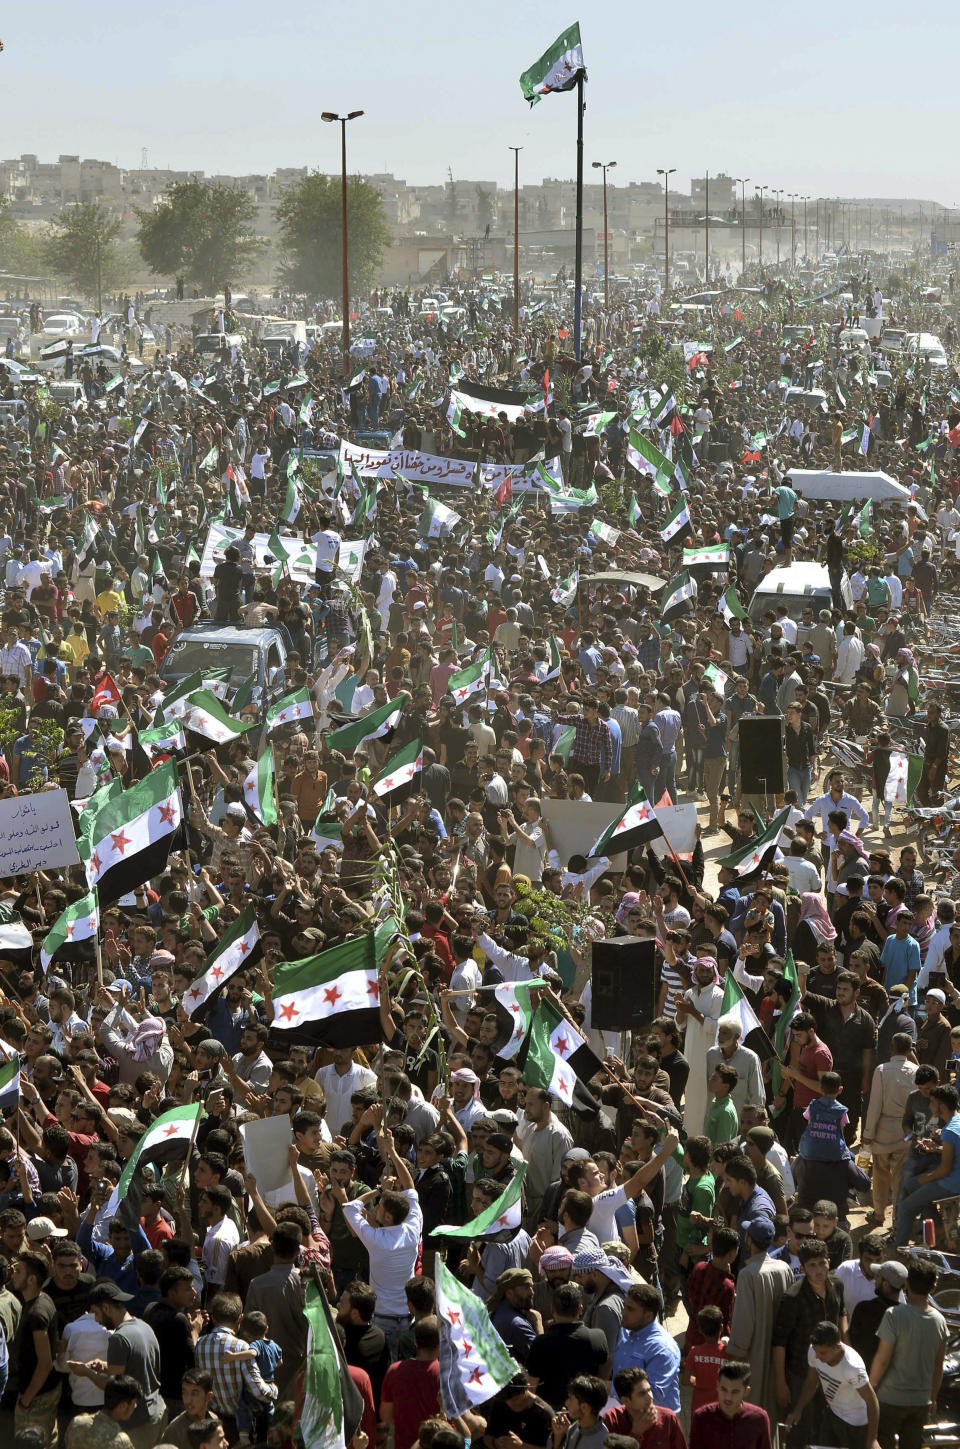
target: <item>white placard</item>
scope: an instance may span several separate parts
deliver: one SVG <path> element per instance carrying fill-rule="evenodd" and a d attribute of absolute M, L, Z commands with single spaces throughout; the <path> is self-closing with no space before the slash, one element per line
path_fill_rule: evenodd
<path fill-rule="evenodd" d="M 361 476 L 374 476 L 389 479 L 397 472 L 412 482 L 457 487 L 473 487 L 475 465 L 473 461 L 441 457 L 412 450 L 397 450 L 385 451 L 360 447 L 343 440 L 340 447 L 340 460 L 345 475 L 349 473 L 350 463 L 354 465 Z M 481 464 L 481 484 L 487 488 L 496 488 L 509 475 L 513 481 L 514 492 L 550 492 L 531 480 L 521 476 L 522 465 Z M 544 469 L 560 487 L 563 483 L 559 457 L 543 463 Z"/>
<path fill-rule="evenodd" d="M 291 555 L 286 567 L 288 574 L 298 582 L 311 583 L 315 577 L 316 546 L 299 534 L 278 534 L 280 541 Z M 218 522 L 210 524 L 201 559 L 200 572 L 204 578 L 212 577 L 217 564 L 223 560 L 227 546 L 244 538 L 244 530 Z M 256 533 L 252 541 L 256 568 L 270 567 L 266 562 L 267 556 L 273 557 L 269 541 L 271 536 L 265 533 Z M 310 567 L 298 561 L 298 555 L 309 552 L 312 561 Z"/>
<path fill-rule="evenodd" d="M 623 805 L 544 797 L 542 801 L 543 821 L 547 829 L 550 847 L 558 852 L 561 864 L 565 868 L 570 856 L 574 854 L 586 855 L 590 848 L 608 826 L 618 818 L 623 809 Z M 624 870 L 627 863 L 626 852 L 610 858 L 613 870 Z"/>
<path fill-rule="evenodd" d="M 40 869 L 80 864 L 71 810 L 66 790 L 52 789 L 0 800 L 0 876 L 8 877 Z"/>
<path fill-rule="evenodd" d="M 289 1116 L 284 1115 L 243 1123 L 240 1128 L 247 1171 L 256 1178 L 258 1188 L 262 1196 L 289 1187 L 293 1196 L 293 1188 L 289 1154 L 292 1137 Z"/>
<path fill-rule="evenodd" d="M 696 841 L 697 809 L 695 802 L 672 806 L 654 806 L 655 813 L 673 850 L 682 858 L 688 858 L 692 855 Z M 669 854 L 664 838 L 659 837 L 651 842 L 654 851 L 661 859 Z"/>

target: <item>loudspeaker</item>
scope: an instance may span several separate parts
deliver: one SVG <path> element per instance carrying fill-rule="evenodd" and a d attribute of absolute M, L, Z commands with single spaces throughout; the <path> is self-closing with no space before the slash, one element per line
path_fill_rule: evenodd
<path fill-rule="evenodd" d="M 786 789 L 785 720 L 776 716 L 745 714 L 738 720 L 741 792 L 751 794 L 772 794 Z"/>
<path fill-rule="evenodd" d="M 655 940 L 626 936 L 594 941 L 592 948 L 592 978 L 591 1023 L 598 1030 L 621 1032 L 629 1030 L 644 1021 L 649 1022 L 655 1015 L 659 973 L 656 966 L 656 945 Z"/>

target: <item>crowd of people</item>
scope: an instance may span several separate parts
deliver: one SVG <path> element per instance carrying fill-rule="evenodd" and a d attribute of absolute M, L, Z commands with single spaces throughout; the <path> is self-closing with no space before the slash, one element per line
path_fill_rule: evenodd
<path fill-rule="evenodd" d="M 0 418 L 0 567 L 3 571 L 0 799 L 59 788 L 74 803 L 82 864 L 0 879 L 0 1054 L 20 1067 L 0 1130 L 0 1370 L 16 1448 L 209 1449 L 297 1439 L 311 1390 L 306 1291 L 320 1284 L 364 1411 L 352 1445 L 403 1449 L 632 1449 L 823 1445 L 917 1449 L 940 1398 L 949 1327 L 932 1298 L 956 1235 L 960 1186 L 960 927 L 953 870 L 927 874 L 902 804 L 937 805 L 955 778 L 948 702 L 929 686 L 934 619 L 953 587 L 959 525 L 955 372 L 843 349 L 844 310 L 762 277 L 762 303 L 733 291 L 688 322 L 658 293 L 587 308 L 583 360 L 574 359 L 564 313 L 523 302 L 520 332 L 472 287 L 454 323 L 403 294 L 376 294 L 376 351 L 349 377 L 329 341 L 271 360 L 256 339 L 203 359 L 174 327 L 148 371 L 77 365 L 85 398 L 60 406 L 32 383 Z M 97 881 L 96 821 L 172 760 L 183 818 L 160 865 L 101 897 L 94 935 L 57 928 Z M 323 984 L 336 951 L 376 940 L 385 921 L 393 931 L 356 1041 L 334 1007 L 294 1032 L 277 1004 L 291 962 Z M 475 1296 L 512 1358 L 515 1373 L 457 1411 L 445 1387 L 443 1269 Z M 910 490 L 906 507 L 812 503 L 790 481 L 796 467 L 888 471 Z M 611 1030 L 591 971 L 597 942 L 632 937 L 650 1009 Z M 750 787 L 740 721 L 784 716 L 786 776 L 775 798 Z M 880 274 L 852 271 L 854 302 L 908 326 L 920 311 L 918 277 Z M 276 629 L 281 662 L 257 680 L 223 671 L 222 630 Z M 829 597 L 750 610 L 758 583 L 809 560 L 829 571 Z M 686 802 L 700 815 L 681 851 L 657 829 L 619 855 L 603 832 Z M 290 1121 L 279 1187 L 257 1182 L 246 1128 L 272 1117 Z M 147 1165 L 142 1142 L 161 1116 L 200 1105 L 180 1155 Z M 212 981 L 209 959 L 250 920 L 257 958 Z M 182 693 L 177 641 L 201 625 L 211 632 L 192 692 Z M 410 459 L 466 460 L 465 487 L 423 486 Z M 545 1074 L 535 1023 L 551 1012 L 557 1027 Z M 861 773 L 839 767 L 835 739 L 859 742 Z M 900 757 L 917 762 L 915 792 L 891 788 Z M 796 413 L 784 383 L 829 401 Z M 213 525 L 229 531 L 218 555 L 205 548 Z M 515 1033 L 522 984 L 532 1015 Z"/>

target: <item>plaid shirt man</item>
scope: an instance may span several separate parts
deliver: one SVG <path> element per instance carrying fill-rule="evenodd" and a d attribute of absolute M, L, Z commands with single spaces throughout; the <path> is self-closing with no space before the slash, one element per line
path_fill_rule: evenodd
<path fill-rule="evenodd" d="M 601 775 L 611 773 L 613 752 L 611 735 L 606 722 L 596 718 L 591 724 L 582 714 L 559 715 L 556 723 L 566 726 L 573 725 L 577 732 L 570 751 L 570 765 L 581 764 L 599 767 Z"/>
<path fill-rule="evenodd" d="M 250 1346 L 223 1325 L 216 1325 L 211 1332 L 198 1340 L 196 1347 L 196 1366 L 211 1374 L 213 1382 L 214 1407 L 221 1416 L 236 1417 L 241 1392 L 244 1387 L 259 1402 L 274 1401 L 278 1395 L 276 1385 L 264 1383 L 255 1360 L 241 1362 L 224 1358 L 226 1351 L 246 1351 Z"/>

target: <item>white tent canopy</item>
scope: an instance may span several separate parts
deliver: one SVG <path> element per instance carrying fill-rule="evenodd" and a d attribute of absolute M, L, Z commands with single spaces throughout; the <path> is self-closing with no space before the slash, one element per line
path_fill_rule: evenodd
<path fill-rule="evenodd" d="M 894 502 L 906 506 L 911 500 L 910 490 L 882 471 L 843 472 L 839 473 L 824 470 L 790 469 L 785 480 L 802 498 L 843 502 L 857 501 Z"/>

